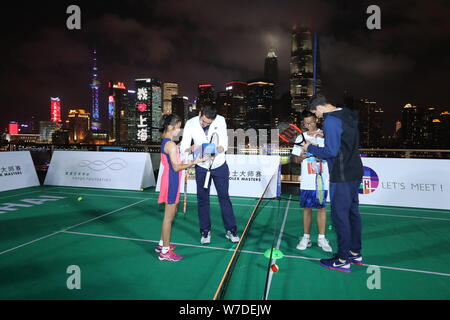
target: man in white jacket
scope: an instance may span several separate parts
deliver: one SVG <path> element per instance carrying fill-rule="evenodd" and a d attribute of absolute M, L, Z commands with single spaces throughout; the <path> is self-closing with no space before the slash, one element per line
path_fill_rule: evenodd
<path fill-rule="evenodd" d="M 235 243 L 240 241 L 237 235 L 236 220 L 234 214 L 232 204 L 229 197 L 229 168 L 226 162 L 225 153 L 228 148 L 228 139 L 226 122 L 223 116 L 218 115 L 214 106 L 205 106 L 200 112 L 198 116 L 192 118 L 186 122 L 180 147 L 182 152 L 190 154 L 204 143 L 208 143 L 213 133 L 217 133 L 219 137 L 219 142 L 217 148 L 218 153 L 215 157 L 210 173 L 213 182 L 217 191 L 220 206 L 227 239 Z M 210 200 L 210 183 L 207 189 L 203 186 L 209 166 L 209 161 L 195 165 L 195 172 L 197 188 L 198 212 L 202 244 L 209 244 L 211 237 Z M 191 146 L 192 139 L 194 144 Z"/>

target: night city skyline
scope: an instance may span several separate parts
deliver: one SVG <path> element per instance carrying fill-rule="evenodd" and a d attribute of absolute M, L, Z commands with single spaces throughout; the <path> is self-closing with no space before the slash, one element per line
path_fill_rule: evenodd
<path fill-rule="evenodd" d="M 338 0 L 334 1 L 226 1 L 124 1 L 68 2 L 43 4 L 29 4 L 25 11 L 16 4 L 8 8 L 9 19 L 2 22 L 2 37 L 4 41 L 1 64 L 2 116 L 0 126 L 2 133 L 10 121 L 26 121 L 33 115 L 38 120 L 50 120 L 49 107 L 51 97 L 60 97 L 63 118 L 67 117 L 69 109 L 91 109 L 92 53 L 96 49 L 100 85 L 100 119 L 107 119 L 108 98 L 107 81 L 124 82 L 128 89 L 134 89 L 135 79 L 149 77 L 180 84 L 179 94 L 189 97 L 190 102 L 197 96 L 197 84 L 210 83 L 219 91 L 224 91 L 226 83 L 233 81 L 247 81 L 262 77 L 264 72 L 264 59 L 272 46 L 278 58 L 280 93 L 289 92 L 289 67 L 292 26 L 297 25 L 310 28 L 319 35 L 322 89 L 333 103 L 342 103 L 345 90 L 356 99 L 365 98 L 376 101 L 385 113 L 383 127 L 387 135 L 393 134 L 396 120 L 401 120 L 401 109 L 408 103 L 421 107 L 433 107 L 441 111 L 450 109 L 446 87 L 446 76 L 450 70 L 450 64 L 446 56 L 450 34 L 450 23 L 447 17 L 450 7 L 448 1 L 379 1 L 375 3 L 360 1 L 356 4 Z M 366 26 L 367 8 L 372 3 L 381 7 L 381 30 L 369 30 Z M 77 4 L 81 10 L 81 30 L 67 30 L 67 6 Z"/>

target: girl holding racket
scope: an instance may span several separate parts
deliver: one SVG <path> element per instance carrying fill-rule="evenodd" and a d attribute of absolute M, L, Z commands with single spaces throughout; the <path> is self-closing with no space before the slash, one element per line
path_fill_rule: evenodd
<path fill-rule="evenodd" d="M 159 193 L 158 203 L 165 203 L 165 212 L 162 224 L 161 239 L 158 245 L 156 246 L 155 251 L 159 253 L 159 260 L 178 261 L 184 258 L 174 252 L 175 245 L 170 245 L 170 238 L 173 220 L 177 211 L 177 205 L 179 201 L 181 177 L 182 170 L 189 168 L 203 161 L 205 159 L 196 159 L 195 161 L 185 164 L 181 164 L 179 150 L 176 144 L 172 141 L 173 137 L 177 136 L 180 130 L 181 120 L 177 115 L 171 114 L 162 116 L 160 131 L 162 132 L 161 155 L 161 162 L 163 169 L 161 180 L 160 195 Z"/>
<path fill-rule="evenodd" d="M 313 209 L 317 209 L 318 241 L 318 246 L 327 252 L 333 251 L 325 237 L 326 221 L 326 201 L 328 190 L 328 169 L 326 161 L 316 158 L 312 154 L 304 153 L 300 146 L 295 145 L 292 152 L 295 162 L 301 162 L 301 176 L 300 199 L 300 205 L 303 209 L 303 218 L 304 234 L 297 246 L 297 249 L 304 250 L 311 246 L 311 240 L 310 233 L 312 218 L 312 213 Z M 303 136 L 306 141 L 322 147 L 324 144 L 323 132 L 317 126 L 317 119 L 314 114 L 308 111 L 302 112 L 303 124 L 308 130 Z"/>

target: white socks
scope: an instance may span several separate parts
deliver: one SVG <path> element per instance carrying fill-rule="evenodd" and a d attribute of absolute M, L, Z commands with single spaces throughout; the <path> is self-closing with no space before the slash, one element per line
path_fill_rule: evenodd
<path fill-rule="evenodd" d="M 169 251 L 170 247 L 162 247 L 162 253 L 165 254 Z"/>
<path fill-rule="evenodd" d="M 318 237 L 319 240 L 324 239 L 325 239 L 325 235 L 321 234 L 319 234 Z M 310 234 L 304 234 L 303 237 L 309 239 L 310 239 Z"/>
<path fill-rule="evenodd" d="M 170 247 L 171 246 L 167 247 L 164 247 L 163 244 L 163 240 L 160 240 L 159 242 L 159 246 L 163 247 L 162 248 L 162 254 L 165 254 L 169 251 Z"/>

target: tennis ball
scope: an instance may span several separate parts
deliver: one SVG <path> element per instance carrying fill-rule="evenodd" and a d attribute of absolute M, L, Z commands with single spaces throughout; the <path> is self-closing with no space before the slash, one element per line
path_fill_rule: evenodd
<path fill-rule="evenodd" d="M 143 191 L 145 189 L 141 188 L 140 191 Z"/>
<path fill-rule="evenodd" d="M 332 225 L 329 225 L 328 228 L 330 230 L 332 230 Z"/>
<path fill-rule="evenodd" d="M 80 196 L 76 199 L 79 201 L 83 200 L 84 199 Z"/>
<path fill-rule="evenodd" d="M 271 270 L 275 273 L 279 271 L 279 268 L 276 264 L 272 264 L 271 266 Z"/>

